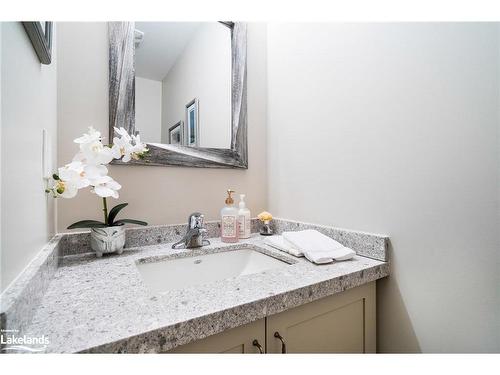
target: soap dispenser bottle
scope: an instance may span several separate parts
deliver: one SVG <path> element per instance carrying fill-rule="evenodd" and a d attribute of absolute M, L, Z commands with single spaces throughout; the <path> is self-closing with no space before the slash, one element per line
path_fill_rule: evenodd
<path fill-rule="evenodd" d="M 239 223 L 239 238 L 250 238 L 251 232 L 251 215 L 250 210 L 246 207 L 245 198 L 245 194 L 240 194 L 240 198 L 238 215 Z"/>
<path fill-rule="evenodd" d="M 228 196 L 225 201 L 225 207 L 221 211 L 221 238 L 222 242 L 238 242 L 238 209 L 234 205 L 234 201 L 231 195 L 234 191 L 228 188 L 227 192 Z"/>

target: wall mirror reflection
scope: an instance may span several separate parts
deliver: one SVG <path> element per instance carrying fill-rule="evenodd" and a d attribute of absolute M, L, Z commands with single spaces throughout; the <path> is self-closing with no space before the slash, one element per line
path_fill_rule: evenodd
<path fill-rule="evenodd" d="M 231 125 L 231 29 L 226 24 L 218 22 L 136 22 L 134 31 L 135 61 L 135 101 L 136 109 L 135 128 L 143 140 L 150 143 L 182 144 L 188 146 L 212 147 L 226 149 L 230 148 Z M 172 138 L 169 132 L 175 126 L 177 136 Z M 183 132 L 182 142 L 178 137 Z"/>
<path fill-rule="evenodd" d="M 109 24 L 110 42 L 110 137 L 115 126 L 124 126 L 131 134 L 139 134 L 142 141 L 150 145 L 151 153 L 149 160 L 140 160 L 138 164 L 179 165 L 210 167 L 230 167 L 247 168 L 246 131 L 246 27 L 243 23 L 223 22 L 113 22 Z"/>

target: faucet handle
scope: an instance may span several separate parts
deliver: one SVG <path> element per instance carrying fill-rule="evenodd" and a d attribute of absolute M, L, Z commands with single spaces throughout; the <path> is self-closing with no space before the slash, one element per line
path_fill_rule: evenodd
<path fill-rule="evenodd" d="M 182 245 L 186 248 L 194 248 L 199 247 L 210 244 L 210 242 L 202 237 L 207 233 L 207 229 L 203 228 L 204 219 L 204 215 L 198 212 L 194 212 L 189 216 L 188 221 L 188 226 L 187 231 L 185 235 L 181 240 L 176 243 L 172 245 L 172 248 L 177 248 L 177 246 Z"/>
<path fill-rule="evenodd" d="M 188 219 L 188 225 L 189 229 L 193 229 L 196 228 L 201 229 L 203 228 L 204 220 L 204 215 L 198 212 L 195 212 L 190 215 Z"/>

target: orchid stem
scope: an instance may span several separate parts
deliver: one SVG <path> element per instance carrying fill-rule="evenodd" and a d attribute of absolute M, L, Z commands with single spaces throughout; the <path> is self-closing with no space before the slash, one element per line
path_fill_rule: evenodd
<path fill-rule="evenodd" d="M 104 220 L 106 227 L 108 224 L 108 213 L 106 197 L 103 197 L 103 208 L 104 216 Z"/>

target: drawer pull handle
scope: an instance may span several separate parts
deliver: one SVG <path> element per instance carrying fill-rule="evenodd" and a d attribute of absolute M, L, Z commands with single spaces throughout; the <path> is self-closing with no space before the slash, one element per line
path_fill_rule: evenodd
<path fill-rule="evenodd" d="M 274 334 L 274 337 L 279 339 L 281 342 L 282 347 L 282 351 L 280 351 L 284 354 L 286 354 L 286 344 L 284 338 L 280 335 L 278 331 L 277 330 Z"/>
<path fill-rule="evenodd" d="M 263 349 L 263 348 L 260 344 L 257 339 L 254 339 L 252 343 L 252 345 L 257 347 L 259 351 L 260 354 L 264 354 Z"/>

